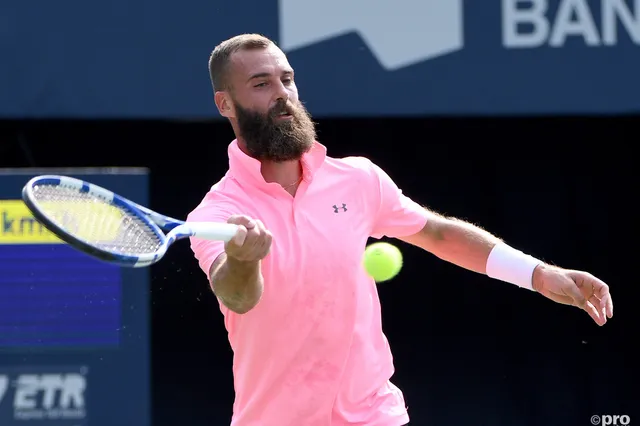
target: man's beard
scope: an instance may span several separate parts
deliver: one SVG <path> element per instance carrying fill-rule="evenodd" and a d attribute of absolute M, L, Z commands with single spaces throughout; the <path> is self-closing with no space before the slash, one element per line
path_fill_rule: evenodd
<path fill-rule="evenodd" d="M 300 102 L 290 103 L 292 102 L 279 101 L 266 115 L 249 109 L 245 109 L 235 102 L 235 106 L 240 135 L 245 144 L 249 155 L 263 161 L 281 162 L 300 159 L 304 153 L 310 150 L 314 143 L 316 136 L 315 127 L 309 113 Z M 284 112 L 292 116 L 290 120 L 277 120 L 278 115 Z"/>

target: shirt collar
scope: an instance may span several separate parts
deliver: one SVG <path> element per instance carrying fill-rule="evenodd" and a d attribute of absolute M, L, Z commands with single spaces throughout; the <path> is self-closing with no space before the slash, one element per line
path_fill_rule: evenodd
<path fill-rule="evenodd" d="M 229 170 L 232 176 L 237 179 L 253 185 L 269 187 L 275 184 L 267 183 L 261 173 L 261 165 L 260 161 L 248 155 L 241 150 L 235 138 L 230 144 L 228 148 L 229 164 Z M 301 160 L 304 180 L 311 181 L 315 174 L 325 161 L 327 150 L 325 146 L 315 141 L 311 149 L 303 155 Z"/>

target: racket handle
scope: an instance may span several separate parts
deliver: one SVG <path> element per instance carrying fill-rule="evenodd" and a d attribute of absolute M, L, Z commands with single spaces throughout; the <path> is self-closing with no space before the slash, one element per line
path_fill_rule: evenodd
<path fill-rule="evenodd" d="M 234 237 L 237 231 L 238 227 L 237 225 L 225 223 L 203 222 L 187 222 L 184 226 L 188 228 L 192 236 L 198 238 L 208 240 L 229 242 Z"/>

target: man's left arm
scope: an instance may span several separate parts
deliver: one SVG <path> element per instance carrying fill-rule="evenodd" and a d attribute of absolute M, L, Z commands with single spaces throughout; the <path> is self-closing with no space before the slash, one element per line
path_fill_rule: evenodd
<path fill-rule="evenodd" d="M 564 269 L 549 265 L 510 246 L 497 237 L 475 225 L 453 218 L 444 217 L 429 211 L 427 223 L 420 231 L 412 235 L 397 238 L 421 248 L 446 261 L 475 272 L 487 275 L 492 278 L 537 291 L 555 302 L 575 306 L 585 310 L 601 326 L 613 315 L 613 307 L 608 285 L 587 272 Z"/>

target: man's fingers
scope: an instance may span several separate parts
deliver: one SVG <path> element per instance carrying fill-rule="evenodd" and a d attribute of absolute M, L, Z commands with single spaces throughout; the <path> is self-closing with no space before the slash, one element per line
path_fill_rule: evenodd
<path fill-rule="evenodd" d="M 261 236 L 265 231 L 266 229 L 263 223 L 259 219 L 255 219 L 254 221 L 255 227 L 256 232 Z"/>
<path fill-rule="evenodd" d="M 232 224 L 238 225 L 238 229 L 229 244 L 232 248 L 236 250 L 242 247 L 247 243 L 250 236 L 250 231 L 255 228 L 255 221 L 247 216 L 243 215 L 234 215 L 228 218 L 227 223 Z"/>
<path fill-rule="evenodd" d="M 246 227 L 242 225 L 238 225 L 238 227 L 236 233 L 230 242 L 231 242 L 233 246 L 238 247 L 242 247 L 245 242 L 247 235 L 248 231 Z"/>
<path fill-rule="evenodd" d="M 547 294 L 544 295 L 548 297 L 555 302 L 558 303 L 566 305 L 572 306 L 575 304 L 573 298 L 570 297 L 565 295 L 555 294 L 551 294 L 547 296 Z"/>
<path fill-rule="evenodd" d="M 580 271 L 566 271 L 561 273 L 552 271 L 543 280 L 542 288 L 538 291 L 548 298 L 558 303 L 573 305 L 587 312 L 592 319 L 599 325 L 604 325 L 613 313 L 613 306 L 608 286 L 603 282 L 590 274 Z"/>
<path fill-rule="evenodd" d="M 601 298 L 601 308 L 608 318 L 612 318 L 613 314 L 613 304 L 611 296 L 608 292 L 604 297 Z"/>
<path fill-rule="evenodd" d="M 255 219 L 242 215 L 233 215 L 226 222 L 238 225 L 238 229 L 235 235 L 226 247 L 227 253 L 235 258 L 245 260 L 255 260 L 264 258 L 268 253 L 270 249 L 272 238 L 271 234 L 260 220 Z"/>
<path fill-rule="evenodd" d="M 592 319 L 599 325 L 603 325 L 606 321 L 605 317 L 599 311 L 599 310 L 595 307 L 599 305 L 595 305 L 590 301 L 585 304 L 585 305 L 583 309 L 587 312 Z"/>
<path fill-rule="evenodd" d="M 258 240 L 256 242 L 255 248 L 259 257 L 264 257 L 268 253 L 271 243 L 271 232 L 267 231 L 265 226 L 260 220 L 256 220 L 256 230 L 259 234 Z"/>
<path fill-rule="evenodd" d="M 549 294 L 548 297 L 555 302 L 567 305 L 576 306 L 588 313 L 589 315 L 597 324 L 602 325 L 606 322 L 606 318 L 598 308 L 601 302 L 594 296 L 593 296 L 581 306 L 577 301 L 574 294 L 568 295 L 567 290 L 564 294 Z"/>
<path fill-rule="evenodd" d="M 566 293 L 574 299 L 576 305 L 588 313 L 591 318 L 600 326 L 606 324 L 606 314 L 602 308 L 601 304 L 602 300 L 601 296 L 604 288 L 604 295 L 608 295 L 608 290 L 603 282 L 594 277 L 589 275 L 581 274 L 580 276 L 572 277 L 576 285 L 568 285 Z M 583 293 L 588 294 L 588 301 L 585 297 Z"/>
<path fill-rule="evenodd" d="M 595 277 L 593 277 L 594 283 L 594 292 L 598 297 L 600 301 L 600 305 L 597 305 L 604 315 L 611 318 L 613 314 L 613 306 L 612 299 L 610 294 L 608 285 Z"/>
<path fill-rule="evenodd" d="M 262 245 L 262 257 L 266 256 L 270 251 L 271 246 L 272 242 L 272 236 L 271 232 L 267 231 L 265 231 L 264 237 Z"/>
<path fill-rule="evenodd" d="M 227 221 L 227 223 L 233 224 L 240 225 L 244 226 L 247 230 L 252 229 L 255 227 L 255 221 L 249 217 L 244 215 L 232 215 Z"/>
<path fill-rule="evenodd" d="M 595 300 L 590 299 L 591 302 L 597 310 L 602 320 L 606 322 L 606 317 L 611 318 L 613 314 L 613 304 L 608 285 L 604 282 L 591 274 L 584 274 L 577 277 L 573 277 L 580 286 L 587 287 L 591 287 Z"/>
<path fill-rule="evenodd" d="M 573 299 L 574 305 L 580 308 L 584 309 L 587 302 L 579 287 L 575 285 L 573 281 L 567 279 L 567 281 L 570 281 L 563 290 L 565 294 Z"/>

